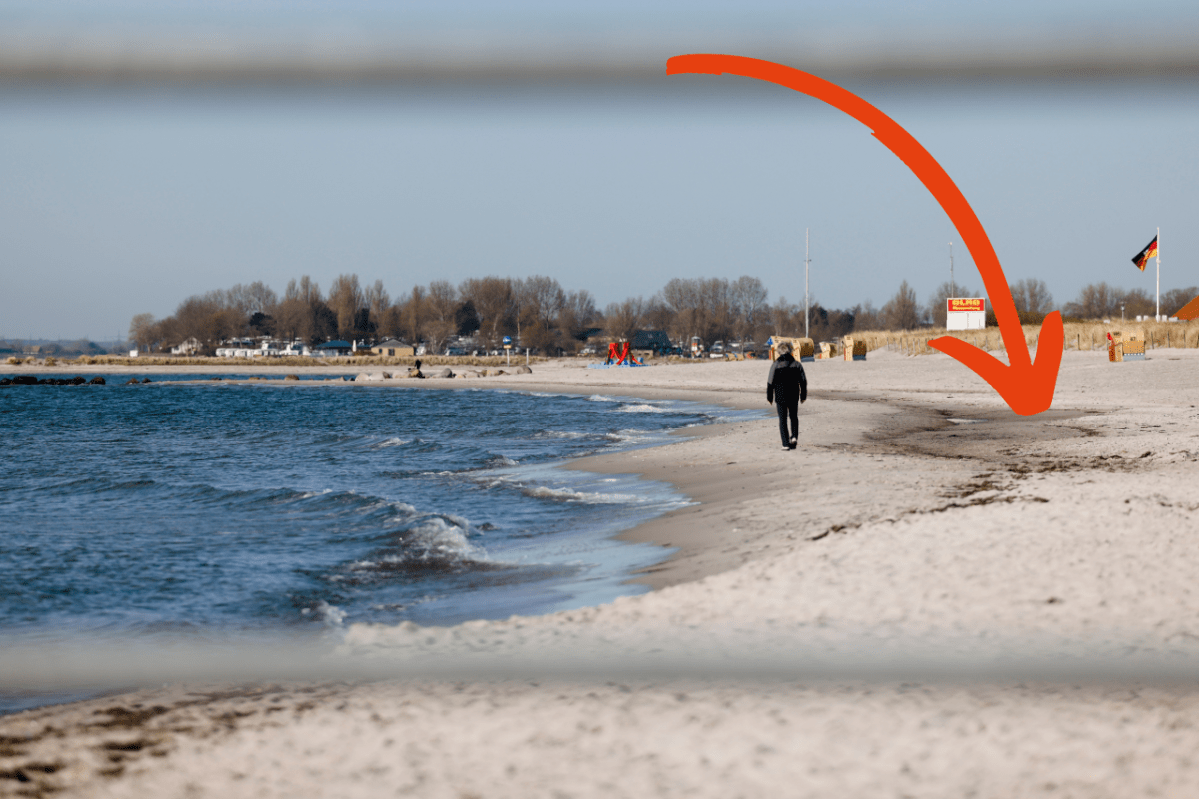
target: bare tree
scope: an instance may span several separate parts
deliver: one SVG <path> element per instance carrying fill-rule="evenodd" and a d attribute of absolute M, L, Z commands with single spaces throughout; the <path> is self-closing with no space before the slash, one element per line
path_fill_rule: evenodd
<path fill-rule="evenodd" d="M 627 299 L 621 302 L 609 304 L 605 310 L 605 332 L 615 340 L 631 341 L 637 330 L 641 329 L 642 317 L 645 304 L 641 297 Z"/>
<path fill-rule="evenodd" d="M 923 320 L 915 291 L 909 285 L 905 279 L 894 296 L 881 309 L 882 320 L 887 328 L 893 330 L 911 330 L 919 327 Z"/>
<path fill-rule="evenodd" d="M 700 334 L 707 343 L 719 340 L 731 340 L 735 317 L 729 281 L 722 278 L 700 279 L 700 291 L 701 307 L 705 314 L 705 323 Z"/>
<path fill-rule="evenodd" d="M 391 307 L 390 298 L 384 287 L 382 280 L 378 280 L 364 290 L 364 304 L 368 308 L 371 322 L 375 329 L 383 333 L 383 329 L 388 326 L 386 316 Z"/>
<path fill-rule="evenodd" d="M 809 297 L 809 335 L 815 341 L 835 339 L 853 332 L 856 320 L 856 308 L 847 310 L 827 309 L 814 297 Z M 795 326 L 801 333 L 803 328 L 803 311 L 797 308 Z"/>
<path fill-rule="evenodd" d="M 515 300 L 511 279 L 490 276 L 483 278 L 473 278 L 463 281 L 460 288 L 462 298 L 472 300 L 481 318 L 481 330 L 485 332 L 489 346 L 496 346 L 500 336 L 515 328 L 514 314 Z"/>
<path fill-rule="evenodd" d="M 424 288 L 416 285 L 403 303 L 403 326 L 413 343 L 418 343 L 423 340 L 425 328 L 428 318 L 426 307 L 426 294 Z"/>
<path fill-rule="evenodd" d="M 599 314 L 593 297 L 589 291 L 585 290 L 567 292 L 556 324 L 564 336 L 563 345 L 573 347 L 582 340 L 583 336 L 590 328 L 598 326 L 597 321 Z"/>
<path fill-rule="evenodd" d="M 381 338 L 393 337 L 401 337 L 406 334 L 407 328 L 404 312 L 405 307 L 401 302 L 385 307 L 376 323 L 378 334 Z"/>
<path fill-rule="evenodd" d="M 563 335 L 557 326 L 560 314 L 566 302 L 566 295 L 556 279 L 543 276 L 532 276 L 520 282 L 519 289 L 520 298 L 518 315 L 523 321 L 523 330 L 518 330 L 523 344 L 545 351 L 556 350 Z"/>
<path fill-rule="evenodd" d="M 308 275 L 303 275 L 298 282 L 294 279 L 290 280 L 285 291 L 284 299 L 298 299 L 311 305 L 324 299 L 318 284 L 311 280 Z"/>
<path fill-rule="evenodd" d="M 673 326 L 674 314 L 662 299 L 660 294 L 656 294 L 644 303 L 642 318 L 642 329 L 649 330 L 669 332 Z"/>
<path fill-rule="evenodd" d="M 156 328 L 154 315 L 148 313 L 142 313 L 134 316 L 131 321 L 128 336 L 129 340 L 135 344 L 139 350 L 150 352 L 157 341 L 155 334 L 159 332 Z"/>
<path fill-rule="evenodd" d="M 447 280 L 435 280 L 430 283 L 426 297 L 426 304 L 430 317 L 439 322 L 450 323 L 454 328 L 455 314 L 460 304 L 458 290 Z M 452 330 L 446 336 L 452 334 Z"/>
<path fill-rule="evenodd" d="M 259 280 L 249 284 L 237 284 L 226 291 L 226 305 L 235 308 L 248 318 L 256 313 L 271 314 L 278 303 L 278 297 L 274 291 Z"/>
<path fill-rule="evenodd" d="M 1151 295 L 1144 289 L 1136 289 L 1129 291 L 1113 290 L 1112 301 L 1108 314 L 1113 317 L 1118 316 L 1122 310 L 1127 317 L 1134 317 L 1138 315 L 1151 316 L 1156 314 L 1157 302 L 1155 296 Z"/>
<path fill-rule="evenodd" d="M 153 325 L 153 329 L 150 335 L 152 339 L 151 351 L 162 349 L 165 343 L 170 342 L 180 343 L 186 338 L 181 333 L 181 328 L 178 321 L 173 315 L 160 320 Z"/>
<path fill-rule="evenodd" d="M 854 331 L 880 330 L 883 326 L 881 320 L 881 312 L 873 306 L 872 302 L 868 300 L 866 302 L 855 306 L 852 310 L 854 317 Z"/>
<path fill-rule="evenodd" d="M 290 343 L 296 340 L 306 340 L 310 338 L 313 330 L 313 316 L 312 307 L 306 302 L 296 297 L 281 301 L 275 309 L 274 317 L 276 334 L 280 336 Z"/>
<path fill-rule="evenodd" d="M 356 274 L 342 274 L 335 279 L 330 289 L 327 304 L 336 316 L 337 334 L 345 339 L 354 340 L 366 332 L 360 328 L 360 312 L 365 306 L 365 299 Z"/>
<path fill-rule="evenodd" d="M 1011 295 L 1017 311 L 1021 316 L 1043 316 L 1054 310 L 1053 299 L 1045 281 L 1033 278 L 1025 278 L 1011 285 Z"/>
<path fill-rule="evenodd" d="M 759 278 L 746 275 L 739 278 L 730 285 L 730 292 L 737 319 L 734 331 L 738 338 L 754 340 L 759 335 L 762 328 L 767 307 L 768 292 Z"/>
<path fill-rule="evenodd" d="M 1063 315 L 1071 317 L 1087 319 L 1097 319 L 1109 316 L 1114 312 L 1119 315 L 1120 309 L 1120 296 L 1123 292 L 1110 286 L 1105 281 L 1095 284 L 1090 284 L 1082 288 L 1076 300 L 1066 304 L 1063 308 Z"/>
<path fill-rule="evenodd" d="M 659 295 L 663 303 L 673 314 L 672 324 L 669 332 L 673 338 L 686 340 L 693 336 L 704 336 L 707 320 L 706 310 L 703 305 L 699 281 L 694 279 L 672 278 L 663 288 Z"/>
<path fill-rule="evenodd" d="M 787 301 L 785 297 L 780 296 L 779 300 L 771 307 L 769 316 L 773 328 L 772 335 L 789 336 L 799 336 L 804 330 L 802 308 Z"/>
<path fill-rule="evenodd" d="M 453 318 L 448 319 L 433 318 L 424 324 L 424 337 L 428 350 L 432 353 L 440 353 L 449 337 L 455 333 L 455 324 Z"/>

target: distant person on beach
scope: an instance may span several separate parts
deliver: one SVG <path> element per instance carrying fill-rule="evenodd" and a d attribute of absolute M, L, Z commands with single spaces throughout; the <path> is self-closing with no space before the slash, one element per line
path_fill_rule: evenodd
<path fill-rule="evenodd" d="M 409 378 L 425 378 L 421 370 L 421 359 L 416 359 L 413 366 L 409 372 Z"/>
<path fill-rule="evenodd" d="M 807 388 L 806 375 L 802 366 L 792 355 L 792 345 L 786 342 L 777 345 L 778 358 L 773 362 L 769 373 L 767 387 L 767 401 L 775 403 L 777 411 L 783 450 L 795 450 L 798 442 L 798 405 L 806 400 Z M 788 416 L 790 420 L 790 434 L 788 430 Z"/>

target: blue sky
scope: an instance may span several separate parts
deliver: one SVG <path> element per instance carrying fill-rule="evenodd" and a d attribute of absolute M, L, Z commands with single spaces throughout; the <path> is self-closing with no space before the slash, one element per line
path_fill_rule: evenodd
<path fill-rule="evenodd" d="M 281 291 L 289 278 L 308 273 L 325 288 L 339 273 L 354 272 L 366 283 L 381 278 L 394 297 L 418 284 L 483 275 L 552 275 L 567 288 L 589 288 L 602 305 L 634 294 L 651 295 L 672 277 L 758 275 L 776 299 L 801 300 L 804 228 L 812 228 L 812 294 L 829 307 L 886 301 L 906 278 L 922 299 L 948 277 L 947 243 L 953 240 L 958 282 L 982 287 L 947 218 L 915 178 L 859 124 L 796 92 L 726 76 L 680 76 L 655 87 L 528 87 L 510 85 L 316 90 L 0 87 L 0 336 L 109 339 L 124 332 L 136 312 L 166 316 L 187 295 L 260 279 Z M 1153 275 L 1139 273 L 1128 260 L 1162 227 L 1163 289 L 1199 284 L 1193 228 L 1199 167 L 1199 91 L 1183 82 L 1159 78 L 1110 83 L 845 83 L 907 128 L 953 176 L 987 229 L 1010 280 L 1041 277 L 1061 303 L 1087 282 L 1153 289 Z M 737 26 L 752 33 L 770 27 L 885 42 L 889 24 L 921 36 L 955 26 L 978 38 L 994 25 L 1039 36 L 1056 29 L 1117 30 L 1140 18 L 1162 20 L 1174 32 L 1194 26 L 1195 12 L 1181 3 L 1012 3 L 1000 7 L 961 3 L 749 4 L 604 5 L 492 4 L 329 5 L 231 2 L 211 4 L 0 4 L 9 32 L 206 24 L 274 31 L 286 26 L 390 26 L 406 30 L 472 29 L 499 40 L 515 31 L 550 41 L 600 26 L 694 38 L 711 45 Z"/>

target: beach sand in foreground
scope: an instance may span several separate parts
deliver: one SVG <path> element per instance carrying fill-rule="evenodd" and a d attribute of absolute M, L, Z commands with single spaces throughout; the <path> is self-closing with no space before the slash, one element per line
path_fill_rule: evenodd
<path fill-rule="evenodd" d="M 59 788 L 68 796 L 887 796 L 1193 796 L 1199 786 L 1194 686 L 1143 679 L 1091 680 L 1085 666 L 1134 654 L 1199 662 L 1196 519 L 1199 502 L 1199 352 L 1155 349 L 1146 362 L 1110 365 L 1100 353 L 1066 353 L 1052 413 L 1016 418 L 987 385 L 948 357 L 872 353 L 868 363 L 823 362 L 809 365 L 810 401 L 801 409 L 801 448 L 781 452 L 774 420 L 706 427 L 669 446 L 586 459 L 572 467 L 637 474 L 674 483 L 698 502 L 625 534 L 677 548 L 673 558 L 639 577 L 658 590 L 595 608 L 447 628 L 356 625 L 347 631 L 345 648 L 357 654 L 479 664 L 477 679 L 211 687 L 175 685 L 0 717 L 0 795 Z M 744 362 L 591 371 L 561 360 L 536 367 L 534 374 L 467 381 L 390 381 L 405 387 L 564 391 L 713 402 L 765 409 L 765 363 Z M 1079 679 L 915 679 L 889 680 L 803 671 L 762 679 L 738 670 L 751 652 L 785 663 L 797 653 L 847 665 L 913 649 L 953 657 L 1046 651 L 1077 656 Z M 609 655 L 610 675 L 486 675 L 486 664 L 514 656 L 592 651 Z M 713 672 L 682 666 L 677 675 L 622 672 L 620 653 L 631 663 L 670 650 L 697 655 Z"/>

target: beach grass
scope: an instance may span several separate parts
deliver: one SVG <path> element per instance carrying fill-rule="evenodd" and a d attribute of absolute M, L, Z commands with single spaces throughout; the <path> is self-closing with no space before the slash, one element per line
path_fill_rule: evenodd
<path fill-rule="evenodd" d="M 1143 331 L 1148 349 L 1168 347 L 1177 348 L 1199 348 L 1199 324 L 1180 322 L 1146 322 L 1085 320 L 1064 322 L 1064 349 L 1081 351 L 1106 350 L 1108 332 L 1122 331 L 1126 338 L 1135 331 Z M 944 336 L 956 337 L 987 351 L 1003 351 L 1005 347 L 999 328 L 992 326 L 981 330 L 961 331 L 948 331 L 943 328 L 930 328 L 911 331 L 871 331 L 855 332 L 852 338 L 865 340 L 868 351 L 889 347 L 909 355 L 931 354 L 939 351 L 927 345 L 929 341 Z M 1041 332 L 1041 324 L 1021 325 L 1025 344 L 1031 349 L 1035 349 Z"/>
<path fill-rule="evenodd" d="M 192 366 L 211 367 L 242 366 L 315 368 L 332 367 L 411 366 L 419 359 L 423 366 L 469 366 L 498 367 L 508 365 L 505 356 L 357 356 L 322 358 L 290 356 L 273 358 L 239 358 L 192 356 L 143 356 L 133 357 L 113 355 L 84 356 L 62 360 L 64 365 L 92 366 L 157 367 Z M 528 363 L 540 363 L 548 359 L 538 356 L 531 356 Z M 524 357 L 512 359 L 512 366 L 525 363 Z"/>

